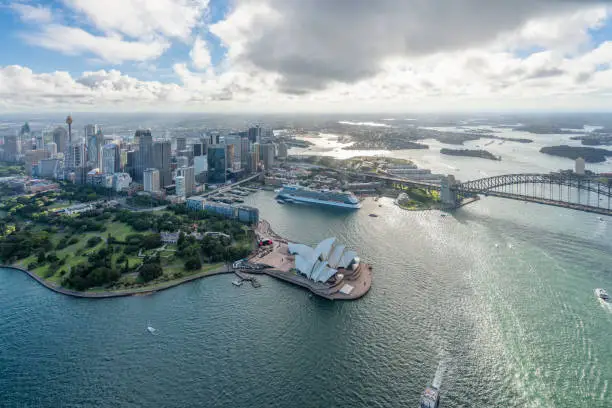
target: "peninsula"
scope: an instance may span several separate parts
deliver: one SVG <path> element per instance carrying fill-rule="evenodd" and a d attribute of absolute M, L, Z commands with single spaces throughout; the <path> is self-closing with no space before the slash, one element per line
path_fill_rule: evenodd
<path fill-rule="evenodd" d="M 3 199 L 0 209 L 5 215 L 0 221 L 0 263 L 28 271 L 32 277 L 56 292 L 83 297 L 110 297 L 154 292 L 192 280 L 226 271 L 225 263 L 247 256 L 253 249 L 254 233 L 247 225 L 206 211 L 187 211 L 185 205 L 171 205 L 163 210 L 154 212 L 134 212 L 119 208 L 117 201 L 103 201 L 103 194 L 92 187 L 66 184 L 58 190 Z M 77 197 L 90 201 L 75 205 L 68 204 Z"/>
<path fill-rule="evenodd" d="M 607 157 L 612 157 L 612 150 L 603 149 L 599 148 L 576 146 L 561 145 L 559 146 L 544 147 L 540 149 L 540 152 L 545 154 L 572 159 L 574 160 L 580 157 L 584 159 L 588 163 L 598 163 L 605 162 Z"/>
<path fill-rule="evenodd" d="M 443 148 L 440 151 L 441 154 L 456 156 L 461 156 L 481 158 L 486 159 L 500 161 L 502 157 L 496 156 L 489 152 L 485 150 L 454 149 L 449 149 Z"/>

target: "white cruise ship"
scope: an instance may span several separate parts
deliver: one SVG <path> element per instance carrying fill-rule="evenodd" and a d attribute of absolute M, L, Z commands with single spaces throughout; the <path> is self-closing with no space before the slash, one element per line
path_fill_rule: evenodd
<path fill-rule="evenodd" d="M 361 208 L 361 204 L 358 199 L 353 193 L 334 190 L 317 190 L 304 187 L 297 185 L 285 185 L 278 193 L 277 198 L 290 202 L 304 203 L 318 205 L 323 205 L 351 209 L 357 209 Z"/>

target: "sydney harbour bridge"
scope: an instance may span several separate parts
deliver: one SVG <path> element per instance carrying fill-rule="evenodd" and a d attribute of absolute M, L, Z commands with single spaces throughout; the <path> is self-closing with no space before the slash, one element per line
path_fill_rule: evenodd
<path fill-rule="evenodd" d="M 612 179 L 595 175 L 581 175 L 571 172 L 559 172 L 561 173 L 538 174 L 533 173 L 501 175 L 463 182 L 458 181 L 452 176 L 443 177 L 441 184 L 437 184 L 378 174 L 373 174 L 362 173 L 366 178 L 384 182 L 389 185 L 413 187 L 440 191 L 441 202 L 448 208 L 455 208 L 461 205 L 464 199 L 477 196 L 491 196 L 555 206 L 606 215 L 612 215 Z"/>

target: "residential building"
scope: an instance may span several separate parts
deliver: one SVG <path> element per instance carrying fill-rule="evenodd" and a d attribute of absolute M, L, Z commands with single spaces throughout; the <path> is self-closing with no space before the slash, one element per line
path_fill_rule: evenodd
<path fill-rule="evenodd" d="M 17 158 L 21 151 L 18 137 L 15 135 L 5 135 L 4 138 L 4 146 L 3 144 L 4 152 L 3 159 L 7 161 L 17 161 Z"/>
<path fill-rule="evenodd" d="M 184 187 L 184 192 L 183 196 L 188 197 L 194 194 L 195 180 L 195 176 L 194 167 L 184 167 L 178 169 L 177 173 L 177 177 L 183 177 Z M 178 190 L 178 182 L 177 184 L 177 192 Z"/>
<path fill-rule="evenodd" d="M 153 168 L 149 168 L 144 170 L 143 174 L 144 186 L 144 191 L 149 192 L 155 193 L 160 192 L 160 185 L 159 170 Z"/>
<path fill-rule="evenodd" d="M 186 197 L 185 182 L 185 177 L 183 176 L 178 176 L 175 178 L 176 194 L 177 196 L 182 197 Z"/>
<path fill-rule="evenodd" d="M 177 168 L 187 167 L 189 164 L 189 162 L 188 157 L 182 156 L 178 156 L 177 158 L 176 156 Z"/>
<path fill-rule="evenodd" d="M 226 144 L 226 167 L 233 170 L 235 166 L 235 145 L 233 144 Z"/>

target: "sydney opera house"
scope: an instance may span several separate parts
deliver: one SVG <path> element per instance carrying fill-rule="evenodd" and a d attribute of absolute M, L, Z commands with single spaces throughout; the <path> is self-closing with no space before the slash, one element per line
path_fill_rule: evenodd
<path fill-rule="evenodd" d="M 297 272 L 312 281 L 323 283 L 327 282 L 334 283 L 342 281 L 346 274 L 352 275 L 359 267 L 359 259 L 356 252 L 349 250 L 334 238 L 329 238 L 320 242 L 314 249 L 306 245 L 289 243 L 288 248 L 289 253 L 295 257 L 295 268 Z"/>

